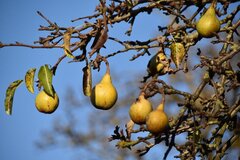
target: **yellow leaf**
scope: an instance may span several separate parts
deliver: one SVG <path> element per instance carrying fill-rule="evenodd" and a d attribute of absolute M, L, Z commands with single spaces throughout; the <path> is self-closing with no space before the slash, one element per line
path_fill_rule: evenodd
<path fill-rule="evenodd" d="M 171 58 L 173 61 L 177 68 L 179 68 L 180 64 L 181 64 L 184 57 L 186 53 L 185 49 L 182 43 L 172 43 L 170 47 L 171 51 Z"/>
<path fill-rule="evenodd" d="M 92 79 L 91 68 L 90 64 L 87 64 L 83 69 L 83 92 L 85 96 L 91 96 L 92 84 Z"/>
<path fill-rule="evenodd" d="M 12 113 L 12 108 L 13 100 L 16 88 L 21 84 L 23 80 L 17 80 L 13 82 L 12 82 L 7 89 L 6 93 L 5 102 L 4 101 L 5 107 L 5 112 L 9 115 L 13 114 Z"/>
<path fill-rule="evenodd" d="M 63 39 L 63 44 L 64 42 L 63 46 L 65 55 L 66 55 L 71 58 L 75 58 L 74 57 L 72 54 L 70 46 L 70 42 L 72 33 L 72 29 L 68 29 L 64 34 Z"/>
<path fill-rule="evenodd" d="M 26 73 L 25 78 L 25 82 L 26 88 L 27 88 L 29 92 L 34 93 L 34 79 L 36 68 L 33 68 L 29 69 Z"/>

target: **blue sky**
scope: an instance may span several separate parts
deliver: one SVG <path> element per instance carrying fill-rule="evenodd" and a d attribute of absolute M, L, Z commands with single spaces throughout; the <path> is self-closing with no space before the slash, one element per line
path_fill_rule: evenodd
<path fill-rule="evenodd" d="M 5 115 L 4 104 L 5 91 L 10 83 L 18 79 L 23 79 L 27 70 L 34 67 L 38 68 L 42 65 L 47 64 L 53 65 L 62 54 L 62 50 L 57 49 L 53 50 L 45 49 L 33 49 L 17 47 L 0 48 L 0 73 L 1 77 L 0 84 L 0 103 L 2 107 L 0 109 L 0 160 L 31 159 L 37 160 L 54 159 L 70 159 L 72 155 L 70 151 L 63 154 L 61 149 L 57 149 L 43 152 L 35 148 L 34 141 L 39 140 L 40 132 L 44 129 L 51 127 L 52 120 L 62 113 L 61 102 L 57 111 L 51 115 L 42 114 L 37 111 L 34 105 L 34 100 L 37 93 L 31 94 L 28 92 L 23 84 L 18 88 L 15 94 L 13 106 L 13 112 L 12 116 Z M 36 31 L 40 25 L 48 25 L 36 12 L 40 11 L 51 20 L 61 26 L 78 26 L 82 24 L 82 20 L 71 24 L 70 20 L 83 16 L 92 15 L 98 0 L 85 1 L 71 0 L 66 1 L 60 0 L 37 0 L 33 1 L 27 0 L 0 0 L 0 22 L 1 20 L 0 31 L 0 41 L 4 43 L 9 43 L 17 41 L 25 43 L 31 44 L 40 37 L 48 33 Z M 68 87 L 79 88 L 79 94 L 82 94 L 80 90 L 81 86 L 81 69 L 83 65 L 78 63 L 74 64 L 68 64 L 66 59 L 59 67 L 56 75 L 53 81 L 55 88 L 58 93 L 60 100 L 64 98 L 65 92 Z M 111 69 L 121 74 L 124 71 L 128 70 L 126 77 L 130 76 L 136 71 L 142 68 L 144 72 L 142 72 L 143 76 L 146 72 L 145 66 L 148 60 L 135 61 L 130 63 L 128 60 L 134 53 L 130 54 L 111 59 L 110 63 Z M 147 36 L 154 36 L 156 30 L 148 33 L 144 33 L 138 28 L 151 28 L 151 23 L 154 24 L 153 20 L 143 17 L 145 21 L 136 20 L 136 26 L 133 31 L 132 38 L 145 40 Z M 110 28 L 111 35 L 122 35 L 129 25 L 118 24 L 115 28 Z M 94 83 L 101 77 L 104 71 L 98 73 L 94 71 L 96 79 Z M 107 44 L 109 51 L 115 47 Z M 125 91 L 118 87 L 119 91 L 124 93 Z M 158 17 L 158 14 L 153 15 Z"/>
<path fill-rule="evenodd" d="M 40 135 L 40 131 L 51 126 L 51 121 L 61 113 L 61 104 L 55 114 L 49 115 L 42 114 L 37 111 L 34 105 L 34 100 L 37 93 L 31 95 L 22 84 L 16 92 L 13 107 L 13 116 L 6 116 L 3 105 L 4 103 L 5 90 L 11 82 L 17 79 L 23 79 L 25 72 L 30 68 L 34 67 L 38 68 L 44 64 L 54 64 L 59 56 L 62 55 L 61 50 L 34 50 L 26 48 L 20 48 L 12 47 L 10 48 L 4 48 L 0 49 L 0 72 L 1 76 L 0 85 L 0 102 L 1 106 L 0 111 L 0 149 L 0 160 L 13 160 L 17 159 L 22 160 L 32 159 L 36 160 L 53 159 L 70 159 L 69 151 L 65 154 L 60 154 L 61 150 L 40 151 L 35 148 L 34 141 L 38 139 Z M 27 0 L 0 0 L 0 19 L 1 23 L 0 28 L 0 38 L 3 43 L 8 43 L 16 41 L 32 44 L 40 35 L 44 35 L 46 34 L 37 31 L 39 25 L 47 25 L 44 20 L 39 17 L 36 12 L 39 10 L 52 20 L 62 25 L 67 26 L 72 24 L 69 20 L 82 16 L 91 14 L 97 1 L 88 1 L 80 2 L 76 0 L 63 1 L 55 0 L 39 0 L 35 1 Z M 75 64 L 70 65 L 64 65 L 59 68 L 59 72 L 54 80 L 55 87 L 59 94 L 59 98 L 63 98 L 65 89 L 69 86 L 80 88 L 81 80 L 81 75 L 78 77 L 72 77 L 77 70 L 81 71 L 80 67 L 76 68 Z"/>
<path fill-rule="evenodd" d="M 17 47 L 0 48 L 0 103 L 0 157 L 1 160 L 24 160 L 32 159 L 37 160 L 56 159 L 60 160 L 69 159 L 73 156 L 71 152 L 65 152 L 62 155 L 63 150 L 59 149 L 53 149 L 43 152 L 35 148 L 34 141 L 39 139 L 41 130 L 51 127 L 52 120 L 59 116 L 63 111 L 61 107 L 61 99 L 64 99 L 65 93 L 68 87 L 79 89 L 78 93 L 82 96 L 81 87 L 82 72 L 81 69 L 84 64 L 74 63 L 68 64 L 66 58 L 60 65 L 54 78 L 53 83 L 60 98 L 60 105 L 57 111 L 50 115 L 41 114 L 36 109 L 34 105 L 34 100 L 37 93 L 31 94 L 28 92 L 23 83 L 16 91 L 14 100 L 12 116 L 5 115 L 4 104 L 5 91 L 10 83 L 18 79 L 23 79 L 27 70 L 34 67 L 38 68 L 42 65 L 47 64 L 53 65 L 62 54 L 62 50 L 58 49 L 51 50 L 47 49 L 33 49 Z M 83 16 L 92 14 L 99 0 L 92 0 L 88 1 L 70 0 L 66 1 L 60 0 L 20 0 L 1 0 L 0 3 L 0 41 L 4 43 L 8 43 L 16 41 L 31 44 L 40 37 L 48 33 L 37 31 L 39 25 L 48 25 L 36 12 L 40 11 L 51 20 L 61 26 L 78 26 L 82 24 L 82 21 L 78 21 L 73 24 L 70 20 Z M 132 62 L 127 61 L 133 56 L 134 52 L 130 52 L 109 59 L 111 70 L 120 75 L 124 73 L 122 81 L 137 73 L 141 76 L 145 75 L 148 58 L 140 58 Z M 170 19 L 162 16 L 157 12 L 153 12 L 152 16 L 146 15 L 141 15 L 136 20 L 131 38 L 133 40 L 137 39 L 144 40 L 156 36 L 157 32 L 157 25 L 164 24 L 168 24 Z M 110 29 L 110 35 L 127 40 L 130 38 L 123 35 L 129 26 L 121 23 Z M 93 83 L 96 83 L 105 72 L 103 66 L 103 70 L 99 72 L 93 71 L 94 77 Z M 106 44 L 107 49 L 103 49 L 103 52 L 111 52 L 118 47 L 110 42 Z M 113 80 L 115 79 L 117 88 L 119 92 L 124 94 L 127 90 L 121 88 L 118 84 L 113 73 Z M 203 44 L 208 42 L 206 40 Z M 188 88 L 181 88 L 186 90 Z"/>

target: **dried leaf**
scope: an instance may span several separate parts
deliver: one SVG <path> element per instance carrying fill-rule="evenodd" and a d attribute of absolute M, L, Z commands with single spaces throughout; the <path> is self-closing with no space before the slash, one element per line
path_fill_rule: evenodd
<path fill-rule="evenodd" d="M 29 92 L 34 93 L 34 80 L 36 68 L 33 68 L 29 69 L 26 73 L 25 78 L 25 82 L 26 88 L 27 88 Z"/>
<path fill-rule="evenodd" d="M 63 39 L 63 44 L 64 42 L 63 46 L 65 55 L 66 55 L 71 58 L 75 58 L 74 57 L 72 54 L 70 47 L 70 42 L 72 33 L 72 29 L 68 29 L 64 34 Z"/>
<path fill-rule="evenodd" d="M 42 85 L 44 89 L 45 92 L 52 97 L 54 97 L 54 90 L 52 86 L 52 77 L 53 75 L 51 71 L 48 66 L 49 65 L 43 65 L 45 66 L 41 66 L 39 71 L 38 73 L 38 77 L 40 85 Z"/>
<path fill-rule="evenodd" d="M 85 96 L 91 96 L 92 84 L 92 79 L 91 68 L 90 64 L 87 64 L 83 69 L 83 92 Z"/>
<path fill-rule="evenodd" d="M 184 47 L 182 43 L 172 43 L 170 47 L 171 51 L 171 58 L 176 66 L 178 69 L 180 65 L 181 64 L 186 52 Z"/>
<path fill-rule="evenodd" d="M 128 139 L 131 139 L 131 134 L 135 123 L 131 120 L 129 120 L 129 122 L 125 125 L 126 129 L 126 131 Z"/>
<path fill-rule="evenodd" d="M 23 80 L 17 80 L 15 81 L 9 85 L 9 86 L 6 91 L 5 104 L 4 102 L 5 106 L 5 110 L 6 114 L 11 115 L 12 113 L 12 108 L 13 100 L 16 88 L 21 84 Z"/>
<path fill-rule="evenodd" d="M 92 50 L 89 54 L 90 57 L 97 51 L 103 47 L 108 38 L 108 28 L 103 29 L 105 30 L 102 29 L 100 36 L 96 37 L 95 38 L 92 47 L 93 45 Z"/>

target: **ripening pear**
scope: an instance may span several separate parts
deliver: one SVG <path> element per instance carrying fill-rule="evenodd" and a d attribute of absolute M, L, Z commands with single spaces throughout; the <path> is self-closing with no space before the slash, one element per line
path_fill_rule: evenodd
<path fill-rule="evenodd" d="M 164 111 L 164 103 L 160 103 L 156 110 L 153 111 L 149 113 L 146 119 L 146 124 L 148 131 L 152 133 L 153 134 L 157 134 L 161 133 L 165 130 L 168 125 L 168 117 L 166 113 Z"/>
<path fill-rule="evenodd" d="M 166 69 L 170 68 L 169 67 L 169 63 L 167 58 L 165 54 L 163 53 L 165 52 L 159 52 L 151 58 L 148 63 L 147 70 L 149 74 L 149 75 L 153 76 L 157 74 L 159 75 L 163 75 L 167 73 L 167 71 Z"/>
<path fill-rule="evenodd" d="M 43 90 L 36 96 L 35 103 L 35 105 L 38 111 L 43 113 L 50 114 L 54 112 L 58 107 L 59 103 L 59 99 L 57 94 L 55 91 L 54 96 L 55 97 L 52 97 L 49 95 Z"/>
<path fill-rule="evenodd" d="M 199 34 L 203 37 L 210 38 L 214 36 L 214 33 L 218 32 L 220 29 L 220 22 L 216 16 L 215 9 L 215 3 L 212 3 L 206 12 L 200 19 L 197 23 L 196 26 L 196 28 Z"/>
<path fill-rule="evenodd" d="M 146 99 L 145 98 L 143 94 L 141 94 L 137 100 L 132 104 L 129 110 L 129 114 L 132 121 L 137 124 L 145 124 L 146 120 L 146 118 L 148 115 L 152 110 L 152 106 L 150 102 Z"/>
<path fill-rule="evenodd" d="M 106 72 L 101 81 L 92 89 L 90 98 L 93 105 L 94 106 L 98 109 L 107 110 L 113 107 L 113 106 L 116 102 L 118 97 L 118 94 L 116 89 L 112 83 L 111 77 L 109 72 L 110 71 Z"/>

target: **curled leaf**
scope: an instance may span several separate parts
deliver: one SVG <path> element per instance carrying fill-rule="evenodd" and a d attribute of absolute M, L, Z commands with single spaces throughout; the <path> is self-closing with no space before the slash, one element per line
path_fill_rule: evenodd
<path fill-rule="evenodd" d="M 171 51 L 171 58 L 176 66 L 178 69 L 186 53 L 185 49 L 182 43 L 172 43 L 170 47 Z"/>
<path fill-rule="evenodd" d="M 36 68 L 33 68 L 29 69 L 26 73 L 25 78 L 25 82 L 26 88 L 27 88 L 29 92 L 34 93 L 34 79 Z"/>
<path fill-rule="evenodd" d="M 51 71 L 48 66 L 49 65 L 43 65 L 45 66 L 41 66 L 39 71 L 38 73 L 38 77 L 40 85 L 42 85 L 44 89 L 45 92 L 52 97 L 54 97 L 54 90 L 52 84 L 52 77 L 53 75 Z"/>
<path fill-rule="evenodd" d="M 12 108 L 13 100 L 16 88 L 21 84 L 23 80 L 17 80 L 13 82 L 9 85 L 9 86 L 6 91 L 6 95 L 4 105 L 5 103 L 5 110 L 6 114 L 11 115 L 12 113 Z"/>
<path fill-rule="evenodd" d="M 89 54 L 90 57 L 97 51 L 103 47 L 108 38 L 108 29 L 106 28 L 104 29 L 102 29 L 100 34 L 98 35 L 97 33 L 97 36 L 95 38 L 91 48 L 92 48 L 92 50 Z"/>
<path fill-rule="evenodd" d="M 90 64 L 88 64 L 82 69 L 83 71 L 83 92 L 85 96 L 91 96 L 92 84 L 92 79 L 91 68 Z"/>
<path fill-rule="evenodd" d="M 72 54 L 70 47 L 70 42 L 72 33 L 72 29 L 68 29 L 64 34 L 63 39 L 63 44 L 64 42 L 63 46 L 65 55 L 66 55 L 71 58 L 75 58 L 74 57 Z"/>

